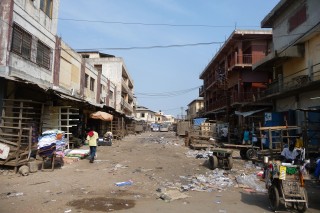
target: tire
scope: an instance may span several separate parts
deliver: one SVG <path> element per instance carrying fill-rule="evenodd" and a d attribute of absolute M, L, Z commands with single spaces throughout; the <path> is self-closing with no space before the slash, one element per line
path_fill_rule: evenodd
<path fill-rule="evenodd" d="M 302 213 L 306 211 L 307 209 L 308 197 L 307 192 L 305 188 L 303 188 L 301 189 L 304 195 L 305 196 L 300 197 L 305 200 L 306 200 L 306 203 L 298 202 L 295 203 L 296 209 L 297 207 L 298 212 Z"/>
<path fill-rule="evenodd" d="M 226 168 L 227 170 L 231 170 L 233 166 L 233 160 L 232 156 L 230 156 L 227 158 L 228 164 Z"/>
<path fill-rule="evenodd" d="M 276 186 L 275 185 L 271 185 L 268 191 L 268 195 L 271 208 L 273 211 L 277 211 L 277 210 L 279 206 L 280 199 L 279 198 L 279 192 Z"/>
<path fill-rule="evenodd" d="M 246 152 L 246 158 L 250 160 L 252 160 L 255 156 L 256 158 L 257 152 L 256 154 L 256 150 L 252 149 L 248 149 Z"/>
<path fill-rule="evenodd" d="M 246 151 L 248 150 L 244 149 L 241 149 L 240 152 L 240 156 L 244 161 L 246 158 Z"/>
<path fill-rule="evenodd" d="M 212 170 L 216 169 L 217 167 L 218 169 L 218 161 L 217 157 L 213 155 L 214 156 L 210 156 L 209 159 L 209 168 Z"/>

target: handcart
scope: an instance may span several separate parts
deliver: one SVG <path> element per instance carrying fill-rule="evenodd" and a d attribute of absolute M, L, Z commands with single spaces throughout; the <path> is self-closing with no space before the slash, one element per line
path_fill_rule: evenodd
<path fill-rule="evenodd" d="M 296 208 L 300 212 L 305 212 L 308 207 L 308 199 L 306 190 L 304 186 L 304 181 L 303 177 L 302 166 L 298 165 L 294 165 L 290 163 L 283 163 L 278 162 L 274 163 L 269 163 L 267 170 L 265 174 L 266 183 L 266 187 L 268 191 L 268 195 L 272 211 L 277 211 L 279 207 L 281 201 L 283 201 L 286 208 L 288 208 L 290 203 L 292 208 Z"/>
<path fill-rule="evenodd" d="M 220 148 L 214 148 L 211 150 L 211 154 L 209 156 L 209 168 L 212 170 L 219 167 L 224 169 L 231 170 L 233 166 L 233 160 L 232 156 L 233 150 Z"/>

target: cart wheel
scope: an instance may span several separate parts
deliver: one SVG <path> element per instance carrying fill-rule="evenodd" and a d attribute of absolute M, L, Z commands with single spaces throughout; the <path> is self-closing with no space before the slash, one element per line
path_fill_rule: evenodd
<path fill-rule="evenodd" d="M 308 199 L 307 192 L 305 188 L 303 188 L 301 189 L 303 194 L 302 195 L 304 196 L 300 197 L 306 201 L 307 202 L 296 202 L 295 204 L 298 211 L 299 212 L 303 213 L 304 212 L 307 210 Z"/>
<path fill-rule="evenodd" d="M 254 158 L 254 156 L 255 158 L 257 154 L 255 150 L 253 149 L 248 149 L 246 152 L 246 158 L 250 160 Z"/>
<path fill-rule="evenodd" d="M 213 170 L 218 167 L 218 161 L 217 157 L 213 155 L 214 156 L 209 156 L 209 167 L 212 171 Z"/>
<path fill-rule="evenodd" d="M 227 158 L 227 162 L 228 164 L 226 168 L 227 170 L 231 170 L 233 166 L 233 160 L 232 156 L 230 156 Z"/>
<path fill-rule="evenodd" d="M 269 200 L 271 207 L 272 210 L 275 211 L 278 209 L 279 205 L 279 193 L 277 187 L 275 185 L 271 185 L 268 191 Z"/>
<path fill-rule="evenodd" d="M 245 149 L 241 149 L 240 152 L 240 156 L 244 161 L 246 158 L 246 154 L 247 150 Z"/>

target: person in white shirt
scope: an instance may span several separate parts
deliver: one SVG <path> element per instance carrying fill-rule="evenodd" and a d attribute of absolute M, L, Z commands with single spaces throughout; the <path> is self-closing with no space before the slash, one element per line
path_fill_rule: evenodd
<path fill-rule="evenodd" d="M 289 143 L 289 147 L 285 147 L 281 153 L 282 161 L 290 163 L 293 161 L 294 161 L 298 158 L 299 154 L 299 152 L 295 149 L 295 145 L 292 141 Z"/>

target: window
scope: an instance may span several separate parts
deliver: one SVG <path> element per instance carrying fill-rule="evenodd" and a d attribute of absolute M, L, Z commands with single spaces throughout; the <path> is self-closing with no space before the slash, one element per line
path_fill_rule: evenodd
<path fill-rule="evenodd" d="M 93 91 L 94 91 L 94 89 L 95 79 L 91 77 L 90 80 L 90 90 Z"/>
<path fill-rule="evenodd" d="M 112 100 L 113 98 L 113 91 L 109 90 L 109 99 Z"/>
<path fill-rule="evenodd" d="M 294 15 L 290 17 L 288 21 L 289 23 L 289 32 L 293 31 L 295 29 L 299 26 L 306 21 L 307 17 L 307 10 L 306 5 L 303 5 Z"/>
<path fill-rule="evenodd" d="M 101 95 L 104 90 L 105 92 L 105 88 L 104 85 L 100 84 L 100 93 Z"/>
<path fill-rule="evenodd" d="M 37 56 L 36 63 L 41 66 L 47 69 L 50 69 L 50 48 L 45 45 L 40 41 L 38 41 L 37 50 Z"/>
<path fill-rule="evenodd" d="M 86 73 L 85 75 L 85 88 L 88 88 L 88 81 L 89 77 Z"/>
<path fill-rule="evenodd" d="M 145 113 L 141 113 L 141 117 L 144 118 L 145 117 Z"/>
<path fill-rule="evenodd" d="M 20 27 L 16 25 L 15 24 L 13 28 L 12 47 L 12 52 L 14 52 L 20 55 L 25 58 L 30 60 L 31 56 L 31 50 L 32 36 Z"/>
<path fill-rule="evenodd" d="M 51 18 L 52 16 L 52 10 L 53 4 L 53 0 L 40 0 L 40 8 L 47 16 Z"/>

